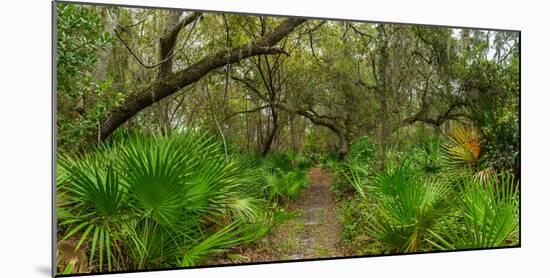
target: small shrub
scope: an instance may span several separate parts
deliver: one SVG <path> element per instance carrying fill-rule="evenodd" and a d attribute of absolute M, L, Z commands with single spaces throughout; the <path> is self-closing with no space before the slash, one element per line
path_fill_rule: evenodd
<path fill-rule="evenodd" d="M 435 227 L 441 217 L 447 213 L 449 209 L 447 199 L 449 191 L 448 187 L 445 183 L 435 180 L 427 180 L 420 177 L 413 170 L 408 162 L 403 162 L 394 167 L 387 167 L 385 172 L 378 175 L 369 187 L 369 192 L 375 196 L 377 204 L 366 228 L 369 236 L 381 242 L 385 243 L 387 251 L 394 252 L 415 252 L 427 248 L 425 238 L 429 235 L 429 231 Z"/>
<path fill-rule="evenodd" d="M 503 173 L 499 176 L 494 174 L 484 180 L 475 178 L 471 175 L 461 178 L 461 189 L 459 200 L 456 205 L 457 214 L 443 224 L 439 232 L 431 232 L 435 238 L 429 242 L 440 250 L 456 250 L 476 248 L 485 248 L 517 245 L 519 229 L 519 206 L 518 185 L 511 173 Z"/>
<path fill-rule="evenodd" d="M 284 173 L 280 168 L 269 173 L 266 178 L 267 182 L 267 186 L 268 196 L 269 200 L 276 202 L 286 201 L 296 199 L 299 195 L 301 191 L 308 183 L 308 176 L 306 172 L 301 170 L 297 170 Z"/>
<path fill-rule="evenodd" d="M 442 143 L 440 138 L 435 136 L 420 136 L 417 143 L 412 147 L 410 158 L 418 165 L 420 169 L 426 173 L 434 174 L 440 172 L 444 166 L 443 159 Z"/>
<path fill-rule="evenodd" d="M 342 243 L 347 255 L 365 255 L 380 254 L 384 252 L 382 246 L 367 235 L 367 232 L 365 228 L 368 224 L 371 212 L 375 207 L 373 201 L 369 198 L 350 198 L 340 204 L 338 211 L 338 218 L 342 226 Z"/>

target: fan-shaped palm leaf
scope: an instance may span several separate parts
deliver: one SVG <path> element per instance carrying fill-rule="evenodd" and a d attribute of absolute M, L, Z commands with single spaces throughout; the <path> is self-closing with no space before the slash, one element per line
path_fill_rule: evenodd
<path fill-rule="evenodd" d="M 461 186 L 461 197 L 458 206 L 460 213 L 457 217 L 445 222 L 440 232 L 432 232 L 435 239 L 430 242 L 439 249 L 463 249 L 496 247 L 516 244 L 515 236 L 518 232 L 519 220 L 518 186 L 512 174 L 504 173 L 499 176 L 495 174 L 484 180 L 476 179 L 470 176 L 463 178 Z"/>
<path fill-rule="evenodd" d="M 90 255 L 88 260 L 90 265 L 95 262 L 94 258 L 97 254 L 99 270 L 103 269 L 105 255 L 109 271 L 111 270 L 115 252 L 119 253 L 120 249 L 118 245 L 121 229 L 119 220 L 124 216 L 126 193 L 119 180 L 119 176 L 114 169 L 108 158 L 104 154 L 109 150 L 103 149 L 99 152 L 85 155 L 82 159 L 76 159 L 69 157 L 62 157 L 59 161 L 59 166 L 65 174 L 63 189 L 66 205 L 60 225 L 68 227 L 62 239 L 67 239 L 75 235 L 79 235 L 76 251 L 86 242 L 90 251 Z"/>
<path fill-rule="evenodd" d="M 390 251 L 413 252 L 420 250 L 429 231 L 448 210 L 446 199 L 449 193 L 448 186 L 444 183 L 434 180 L 428 180 L 422 179 L 416 175 L 407 162 L 403 162 L 393 169 L 388 169 L 382 174 L 377 177 L 369 188 L 378 199 L 378 204 L 370 220 L 370 224 L 367 228 L 368 234 L 372 237 L 387 244 Z"/>
<path fill-rule="evenodd" d="M 481 143 L 481 139 L 476 130 L 472 128 L 468 128 L 463 126 L 457 126 L 449 136 L 447 142 L 443 146 L 443 148 L 446 153 L 447 163 L 452 166 L 476 166 L 480 158 L 482 148 Z"/>

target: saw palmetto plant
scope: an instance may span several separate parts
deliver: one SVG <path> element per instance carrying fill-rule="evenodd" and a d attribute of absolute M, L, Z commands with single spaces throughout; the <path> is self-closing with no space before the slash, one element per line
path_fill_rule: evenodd
<path fill-rule="evenodd" d="M 89 266 L 101 270 L 111 270 L 115 264 L 119 268 L 139 269 L 175 265 L 179 258 L 184 258 L 185 265 L 195 264 L 206 255 L 254 239 L 254 227 L 264 230 L 270 224 L 263 222 L 263 226 L 253 225 L 262 212 L 262 202 L 252 197 L 241 194 L 238 188 L 250 182 L 254 177 L 248 176 L 255 170 L 243 171 L 246 167 L 226 157 L 217 142 L 209 137 L 190 132 L 169 136 L 130 136 L 79 157 L 63 157 L 59 162 L 64 182 L 58 184 L 58 190 L 63 193 L 64 205 L 59 207 L 60 223 L 63 239 L 76 239 L 76 251 L 84 247 L 89 253 Z M 239 230 L 224 228 L 220 221 L 240 221 Z M 121 256 L 121 249 L 128 250 L 128 256 Z"/>
<path fill-rule="evenodd" d="M 286 172 L 278 168 L 274 169 L 276 170 L 269 171 L 266 177 L 267 184 L 266 188 L 268 199 L 277 202 L 286 201 L 291 200 L 297 198 L 300 192 L 307 184 L 308 180 L 308 174 L 304 171 L 298 170 Z"/>
<path fill-rule="evenodd" d="M 446 183 L 435 180 L 425 179 L 417 175 L 412 169 L 409 162 L 403 162 L 394 167 L 388 167 L 384 172 L 377 176 L 369 188 L 378 202 L 370 220 L 370 224 L 367 228 L 369 236 L 385 244 L 388 252 L 414 252 L 425 249 L 426 242 L 425 238 L 429 235 L 429 231 L 435 228 L 438 222 L 449 210 L 447 199 L 450 191 Z"/>
<path fill-rule="evenodd" d="M 482 152 L 482 142 L 479 133 L 473 128 L 460 125 L 452 130 L 446 141 L 442 146 L 446 156 L 446 162 L 449 166 L 457 168 L 460 167 L 464 168 L 465 167 L 475 168 L 479 163 Z"/>
<path fill-rule="evenodd" d="M 458 213 L 443 223 L 439 232 L 431 232 L 435 238 L 429 242 L 440 250 L 448 250 L 513 246 L 518 244 L 519 222 L 519 207 L 518 184 L 511 173 L 501 173 L 500 175 L 494 174 L 483 180 L 469 176 L 462 178 L 460 197 L 456 207 Z"/>
<path fill-rule="evenodd" d="M 373 163 L 374 149 L 373 145 L 369 138 L 363 137 L 352 144 L 350 149 L 339 169 L 337 169 L 337 174 L 345 178 L 348 184 L 352 186 L 352 190 L 358 194 L 361 198 L 366 198 L 368 182 L 373 170 L 371 164 Z"/>
<path fill-rule="evenodd" d="M 421 170 L 425 171 L 427 173 L 437 173 L 441 171 L 444 165 L 444 156 L 442 146 L 442 141 L 440 137 L 434 136 L 423 135 L 418 137 L 418 141 L 412 148 L 411 158 L 419 165 Z"/>
<path fill-rule="evenodd" d="M 371 172 L 371 168 L 369 163 L 358 160 L 351 160 L 344 163 L 343 168 L 340 172 L 346 179 L 348 182 L 361 197 L 364 198 L 366 197 L 366 188 L 369 176 Z"/>
<path fill-rule="evenodd" d="M 91 267 L 95 262 L 101 270 L 106 263 L 108 271 L 112 268 L 112 264 L 116 260 L 116 256 L 120 251 L 119 243 L 122 237 L 122 222 L 129 209 L 126 190 L 122 184 L 119 175 L 115 169 L 114 162 L 109 158 L 107 148 L 92 154 L 88 154 L 81 158 L 62 157 L 59 161 L 59 166 L 65 177 L 59 185 L 58 190 L 63 193 L 64 206 L 58 208 L 60 227 L 66 227 L 64 234 L 60 235 L 63 241 L 76 236 L 75 252 L 85 245 L 89 252 L 88 261 Z"/>

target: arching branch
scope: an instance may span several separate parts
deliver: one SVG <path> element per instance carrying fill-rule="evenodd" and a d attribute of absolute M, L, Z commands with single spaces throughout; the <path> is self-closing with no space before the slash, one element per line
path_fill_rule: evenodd
<path fill-rule="evenodd" d="M 224 118 L 221 123 L 223 123 L 230 119 L 231 118 L 240 114 L 244 114 L 257 112 L 257 111 L 265 109 L 270 107 L 270 105 L 264 105 L 250 110 L 246 110 L 234 112 Z"/>
<path fill-rule="evenodd" d="M 461 117 L 469 118 L 468 114 L 457 112 L 452 112 L 459 108 L 468 105 L 464 102 L 460 101 L 454 101 L 447 109 L 446 111 L 439 115 L 435 117 L 431 117 L 427 116 L 427 110 L 422 110 L 418 113 L 412 116 L 407 118 L 402 121 L 400 126 L 397 127 L 394 131 L 404 126 L 412 124 L 416 122 L 423 122 L 427 124 L 431 125 L 435 127 L 440 127 L 444 123 L 449 120 L 457 120 Z"/>
<path fill-rule="evenodd" d="M 171 95 L 180 89 L 199 80 L 204 76 L 213 70 L 228 64 L 235 63 L 246 58 L 263 54 L 275 54 L 282 53 L 282 50 L 273 46 L 276 44 L 301 24 L 307 20 L 304 19 L 292 18 L 284 21 L 272 31 L 258 39 L 241 46 L 233 48 L 227 51 L 221 51 L 211 55 L 207 56 L 184 69 L 169 75 L 143 88 L 137 90 L 129 95 L 124 101 L 122 105 L 109 112 L 107 116 L 100 126 L 99 138 L 103 140 L 111 135 L 113 131 L 143 109 L 160 100 Z"/>

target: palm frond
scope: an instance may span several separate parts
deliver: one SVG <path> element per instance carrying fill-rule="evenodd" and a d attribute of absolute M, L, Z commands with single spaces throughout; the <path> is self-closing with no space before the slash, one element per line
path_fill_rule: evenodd
<path fill-rule="evenodd" d="M 226 251 L 231 247 L 252 241 L 257 238 L 257 234 L 255 232 L 261 230 L 254 226 L 244 223 L 240 221 L 236 221 L 219 230 L 185 252 L 179 261 L 178 264 L 183 267 L 193 266 L 202 261 L 209 255 Z"/>
<path fill-rule="evenodd" d="M 63 241 L 78 235 L 76 251 L 86 242 L 90 253 L 88 261 L 91 267 L 97 257 L 98 268 L 102 270 L 106 261 L 108 270 L 111 270 L 115 253 L 119 249 L 118 242 L 121 230 L 118 220 L 122 218 L 125 208 L 126 192 L 121 183 L 118 175 L 108 157 L 104 155 L 108 151 L 103 148 L 102 152 L 85 155 L 81 160 L 69 157 L 62 157 L 59 161 L 59 166 L 65 174 L 63 191 L 67 192 L 65 197 L 67 204 L 63 211 L 61 226 L 66 226 L 66 231 L 63 237 Z"/>
<path fill-rule="evenodd" d="M 459 167 L 469 166 L 470 167 L 475 167 L 479 161 L 481 154 L 482 148 L 480 135 L 478 133 L 474 128 L 470 128 L 463 126 L 457 126 L 448 137 L 447 142 L 443 144 L 443 148 L 446 154 L 446 161 L 450 166 Z"/>
<path fill-rule="evenodd" d="M 408 162 L 402 162 L 393 168 L 389 168 L 377 177 L 369 188 L 376 198 L 378 202 L 369 222 L 367 229 L 369 236 L 386 244 L 389 251 L 410 252 L 415 252 L 421 249 L 429 230 L 433 228 L 441 217 L 445 215 L 449 208 L 446 199 L 449 193 L 449 188 L 446 183 L 433 179 L 423 179 L 417 176 Z"/>
<path fill-rule="evenodd" d="M 494 174 L 484 180 L 467 177 L 463 178 L 461 186 L 461 197 L 458 207 L 459 215 L 445 222 L 440 232 L 431 232 L 435 239 L 431 241 L 432 245 L 440 249 L 464 249 L 497 247 L 517 244 L 517 236 L 519 225 L 519 214 L 518 185 L 511 173 L 503 173 L 499 175 Z"/>

